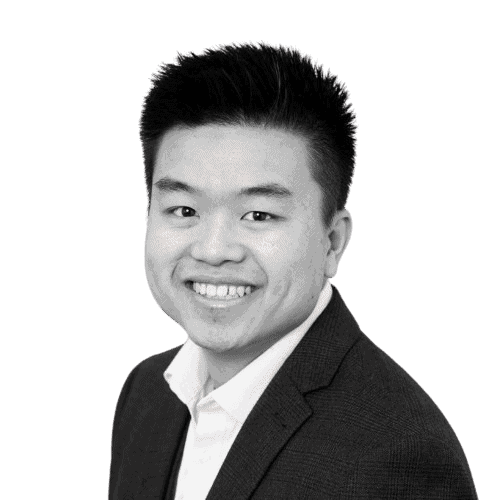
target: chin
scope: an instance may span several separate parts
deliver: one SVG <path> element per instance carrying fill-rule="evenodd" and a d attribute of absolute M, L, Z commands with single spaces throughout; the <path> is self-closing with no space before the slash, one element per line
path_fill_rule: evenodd
<path fill-rule="evenodd" d="M 196 344 L 197 346 L 207 350 L 216 354 L 222 354 L 232 350 L 234 350 L 235 346 L 231 346 L 229 343 L 219 342 L 214 342 L 209 339 L 199 338 L 189 335 L 188 335 L 192 342 Z"/>

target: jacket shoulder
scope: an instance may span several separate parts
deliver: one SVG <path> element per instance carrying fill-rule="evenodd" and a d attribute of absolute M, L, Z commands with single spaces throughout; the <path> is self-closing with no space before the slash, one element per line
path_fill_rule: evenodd
<path fill-rule="evenodd" d="M 349 390 L 358 401 L 365 406 L 365 412 L 378 414 L 386 426 L 391 422 L 391 426 L 379 430 L 383 433 L 390 431 L 396 439 L 401 431 L 405 434 L 413 432 L 418 433 L 422 432 L 435 434 L 442 438 L 455 437 L 449 434 L 451 429 L 446 419 L 432 399 L 418 383 L 396 362 L 363 334 L 360 339 L 346 357 L 340 368 L 338 375 L 342 386 Z"/>
<path fill-rule="evenodd" d="M 432 399 L 418 383 L 393 359 L 363 335 L 345 359 L 338 376 L 344 380 L 340 385 L 351 391 L 350 396 L 345 395 L 356 410 L 357 419 L 352 413 L 352 430 L 360 436 L 363 444 L 355 457 L 356 466 L 355 477 L 362 477 L 363 471 L 372 470 L 378 464 L 380 479 L 385 473 L 389 478 L 379 483 L 403 486 L 400 480 L 409 486 L 430 481 L 434 474 L 436 491 L 440 491 L 439 483 L 446 479 L 447 484 L 451 481 L 454 486 L 450 489 L 458 488 L 460 495 L 447 497 L 444 492 L 440 498 L 476 498 L 470 471 L 464 452 L 456 435 L 446 418 Z M 410 480 L 408 474 L 415 476 Z"/>
<path fill-rule="evenodd" d="M 311 415 L 273 465 L 276 475 L 282 475 L 282 471 L 296 470 L 297 478 L 306 467 L 310 475 L 300 483 L 327 497 L 332 491 L 344 493 L 339 498 L 353 499 L 404 498 L 454 498 L 476 499 L 470 470 L 458 439 L 443 414 L 429 396 L 412 377 L 362 333 L 345 355 L 329 384 L 318 387 L 304 395 L 311 410 Z M 419 494 L 411 495 L 420 488 Z"/>
<path fill-rule="evenodd" d="M 115 422 L 120 414 L 126 402 L 132 399 L 141 398 L 146 398 L 159 390 L 163 389 L 167 383 L 163 377 L 163 374 L 182 346 L 177 347 L 149 357 L 137 364 L 132 370 L 128 376 L 121 390 L 116 409 L 115 418 Z"/>

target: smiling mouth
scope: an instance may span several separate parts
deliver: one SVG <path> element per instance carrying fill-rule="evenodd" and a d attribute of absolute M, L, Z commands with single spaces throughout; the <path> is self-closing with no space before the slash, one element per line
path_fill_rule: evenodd
<path fill-rule="evenodd" d="M 187 281 L 186 284 L 188 288 L 197 294 L 207 299 L 213 300 L 228 301 L 239 299 L 253 293 L 257 288 L 253 286 L 249 286 L 224 284 L 216 285 L 215 284 Z"/>

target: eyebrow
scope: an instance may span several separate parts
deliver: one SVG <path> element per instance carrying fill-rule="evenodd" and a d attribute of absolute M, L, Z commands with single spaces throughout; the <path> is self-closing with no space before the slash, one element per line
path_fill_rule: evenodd
<path fill-rule="evenodd" d="M 281 199 L 286 199 L 292 197 L 293 193 L 289 189 L 282 185 L 277 183 L 265 183 L 241 189 L 237 194 L 238 197 L 255 197 L 259 196 L 263 197 Z M 201 196 L 202 192 L 201 190 L 185 183 L 166 176 L 155 182 L 154 185 L 163 193 L 183 192 L 189 194 Z"/>

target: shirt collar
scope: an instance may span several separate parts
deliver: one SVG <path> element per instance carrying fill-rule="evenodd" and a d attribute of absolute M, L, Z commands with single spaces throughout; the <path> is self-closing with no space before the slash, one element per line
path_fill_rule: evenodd
<path fill-rule="evenodd" d="M 212 384 L 209 384 L 209 376 L 203 350 L 189 339 L 184 344 L 165 372 L 164 376 L 171 389 L 183 403 L 187 405 L 193 418 L 196 416 L 196 404 L 208 394 L 230 415 L 241 423 L 245 421 L 248 415 L 272 379 L 315 321 L 327 306 L 332 296 L 331 283 L 327 279 L 312 312 L 304 322 L 279 340 L 226 383 L 211 392 Z"/>

